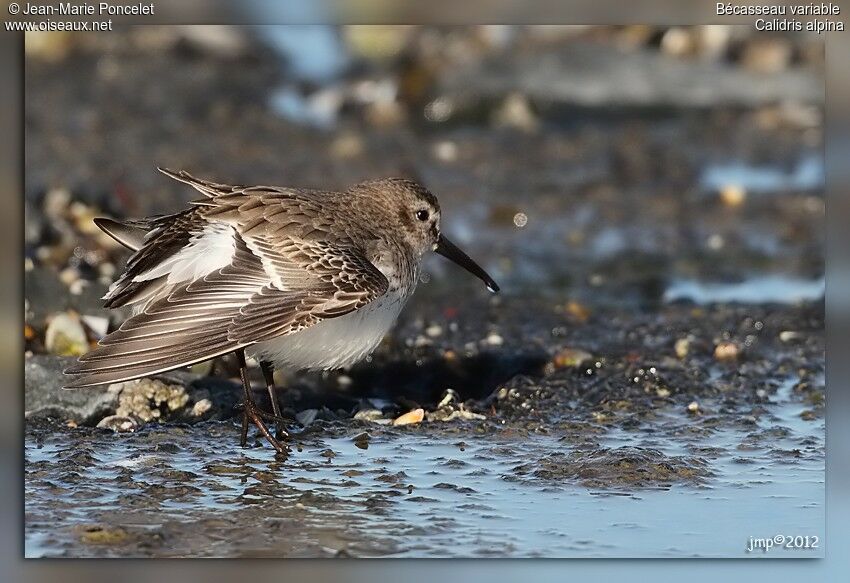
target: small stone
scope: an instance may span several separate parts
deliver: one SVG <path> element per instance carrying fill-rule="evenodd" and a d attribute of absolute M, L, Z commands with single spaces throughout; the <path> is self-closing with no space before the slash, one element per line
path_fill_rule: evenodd
<path fill-rule="evenodd" d="M 363 409 L 356 412 L 353 418 L 357 420 L 374 421 L 383 420 L 383 414 L 380 410 L 376 409 Z"/>
<path fill-rule="evenodd" d="M 68 267 L 59 272 L 59 278 L 61 282 L 70 287 L 72 284 L 80 279 L 80 272 L 76 268 L 72 267 Z"/>
<path fill-rule="evenodd" d="M 586 322 L 590 316 L 590 312 L 586 306 L 576 301 L 573 300 L 568 302 L 565 308 L 566 313 L 580 322 Z"/>
<path fill-rule="evenodd" d="M 421 423 L 425 416 L 423 408 L 418 408 L 402 415 L 395 419 L 392 424 L 397 426 Z"/>
<path fill-rule="evenodd" d="M 593 357 L 591 354 L 583 350 L 570 348 L 565 348 L 557 353 L 551 361 L 556 369 L 577 367 L 582 365 L 584 363 L 590 361 Z"/>
<path fill-rule="evenodd" d="M 801 333 L 794 331 L 789 331 L 788 330 L 780 332 L 779 337 L 780 341 L 785 342 L 785 343 L 794 341 L 799 339 L 803 336 Z"/>
<path fill-rule="evenodd" d="M 45 347 L 48 352 L 61 356 L 79 356 L 88 352 L 89 348 L 88 340 L 84 329 L 79 319 L 75 314 L 67 313 L 60 313 L 52 318 L 45 334 Z"/>
<path fill-rule="evenodd" d="M 699 405 L 696 401 L 692 401 L 687 407 L 688 412 L 691 414 L 695 414 L 699 413 L 700 409 Z"/>
<path fill-rule="evenodd" d="M 369 444 L 370 437 L 369 433 L 365 432 L 361 432 L 353 437 L 352 440 L 356 446 L 360 449 L 367 449 Z"/>
<path fill-rule="evenodd" d="M 512 93 L 506 97 L 504 101 L 494 115 L 493 121 L 496 126 L 509 127 L 518 129 L 522 131 L 531 133 L 537 130 L 539 126 L 539 121 L 528 100 L 525 96 L 519 93 Z"/>
<path fill-rule="evenodd" d="M 677 339 L 674 345 L 674 349 L 676 356 L 680 359 L 684 359 L 688 355 L 690 347 L 691 342 L 689 338 L 681 338 Z"/>
<path fill-rule="evenodd" d="M 342 389 L 346 389 L 352 386 L 354 380 L 349 376 L 344 374 L 340 374 L 337 378 L 337 385 Z"/>
<path fill-rule="evenodd" d="M 817 419 L 817 414 L 813 411 L 808 409 L 803 411 L 800 414 L 800 418 L 805 421 L 812 421 Z"/>
<path fill-rule="evenodd" d="M 714 251 L 718 251 L 722 249 L 725 245 L 725 240 L 723 236 L 717 233 L 716 233 L 709 236 L 707 240 L 707 245 L 710 250 Z"/>
<path fill-rule="evenodd" d="M 133 432 L 139 427 L 139 423 L 134 418 L 120 415 L 110 415 L 100 420 L 96 427 L 104 429 L 109 429 L 117 433 Z"/>
<path fill-rule="evenodd" d="M 457 143 L 450 141 L 440 141 L 434 145 L 434 156 L 439 160 L 445 162 L 452 162 L 457 159 L 458 151 Z"/>
<path fill-rule="evenodd" d="M 683 56 L 692 53 L 695 49 L 695 41 L 691 33 L 691 27 L 672 27 L 663 34 L 661 41 L 661 49 L 666 53 L 675 56 Z"/>
<path fill-rule="evenodd" d="M 53 188 L 46 194 L 43 205 L 43 210 L 46 216 L 55 219 L 60 219 L 66 212 L 72 197 L 70 191 L 64 188 Z"/>
<path fill-rule="evenodd" d="M 82 295 L 82 294 L 87 286 L 88 288 L 89 282 L 83 279 L 79 279 L 69 284 L 69 294 L 76 296 Z"/>
<path fill-rule="evenodd" d="M 738 185 L 731 184 L 723 187 L 719 193 L 721 202 L 726 206 L 732 208 L 740 207 L 745 201 L 746 197 L 746 191 Z"/>
<path fill-rule="evenodd" d="M 669 389 L 662 387 L 656 389 L 656 393 L 658 397 L 662 398 L 666 398 L 670 396 L 671 393 Z"/>
<path fill-rule="evenodd" d="M 739 348 L 734 342 L 721 342 L 716 346 L 714 354 L 715 359 L 721 361 L 729 361 L 737 359 L 739 355 Z"/>
<path fill-rule="evenodd" d="M 486 343 L 491 346 L 501 346 L 504 342 L 502 337 L 498 334 L 494 332 L 488 335 L 485 340 Z"/>
<path fill-rule="evenodd" d="M 195 417 L 200 417 L 209 411 L 212 407 L 212 403 L 210 399 L 205 398 L 196 402 L 193 406 L 191 411 L 191 415 Z"/>
<path fill-rule="evenodd" d="M 441 326 L 437 324 L 432 324 L 426 328 L 425 333 L 428 337 L 434 338 L 439 337 L 444 332 Z"/>

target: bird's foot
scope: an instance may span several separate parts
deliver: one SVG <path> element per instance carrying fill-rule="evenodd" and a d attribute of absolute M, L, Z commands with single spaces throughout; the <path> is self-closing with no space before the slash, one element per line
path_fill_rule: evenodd
<path fill-rule="evenodd" d="M 240 440 L 240 444 L 243 448 L 247 446 L 247 436 L 249 425 L 249 421 L 253 423 L 277 452 L 281 454 L 289 454 L 289 448 L 284 444 L 279 441 L 279 439 L 289 439 L 289 434 L 280 426 L 285 420 L 281 417 L 273 415 L 264 411 L 253 402 L 243 403 L 238 407 L 243 410 L 242 421 L 242 428 Z M 263 419 L 267 419 L 275 422 L 277 426 L 274 436 L 264 422 Z"/>

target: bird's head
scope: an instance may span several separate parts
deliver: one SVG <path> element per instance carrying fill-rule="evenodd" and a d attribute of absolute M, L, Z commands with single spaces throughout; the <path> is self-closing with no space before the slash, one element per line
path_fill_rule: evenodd
<path fill-rule="evenodd" d="M 441 212 L 438 200 L 429 190 L 414 181 L 397 178 L 390 178 L 363 183 L 357 187 L 369 190 L 378 195 L 374 199 L 377 204 L 383 205 L 383 215 L 401 229 L 402 236 L 406 244 L 421 256 L 428 251 L 433 251 L 451 260 L 482 280 L 491 292 L 499 292 L 499 285 L 473 260 L 444 236 L 441 231 Z"/>

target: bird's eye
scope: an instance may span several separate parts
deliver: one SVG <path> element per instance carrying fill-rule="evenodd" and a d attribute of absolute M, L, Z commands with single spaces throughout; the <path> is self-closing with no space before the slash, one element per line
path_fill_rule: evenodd
<path fill-rule="evenodd" d="M 418 210 L 416 213 L 416 217 L 418 220 L 423 222 L 428 220 L 429 216 L 429 214 L 427 210 Z"/>

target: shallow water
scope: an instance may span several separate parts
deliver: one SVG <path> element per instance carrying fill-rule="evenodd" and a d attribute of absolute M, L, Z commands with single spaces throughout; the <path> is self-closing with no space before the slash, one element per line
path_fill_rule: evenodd
<path fill-rule="evenodd" d="M 237 429 L 233 423 L 209 423 L 188 427 L 159 427 L 128 436 L 90 430 L 30 434 L 26 440 L 26 556 L 223 555 L 325 556 L 332 555 L 427 557 L 431 556 L 660 557 L 668 556 L 745 557 L 749 537 L 771 537 L 779 534 L 823 537 L 824 503 L 823 420 L 803 421 L 789 381 L 772 395 L 763 415 L 742 425 L 709 415 L 699 421 L 678 412 L 661 410 L 655 424 L 636 431 L 594 429 L 591 451 L 656 451 L 650 465 L 683 463 L 706 471 L 701 478 L 630 485 L 616 480 L 607 488 L 579 478 L 562 480 L 521 470 L 588 447 L 566 434 L 523 434 L 513 431 L 478 433 L 473 425 L 430 423 L 411 428 L 359 425 L 306 433 L 287 460 L 275 460 L 269 447 L 242 450 L 235 445 Z M 128 538 L 111 543 L 87 541 L 85 531 L 121 529 Z M 769 557 L 823 556 L 823 547 L 799 551 L 772 549 Z"/>
<path fill-rule="evenodd" d="M 727 283 L 706 282 L 691 280 L 674 280 L 664 292 L 664 301 L 688 300 L 698 304 L 723 303 L 742 303 L 747 304 L 770 303 L 786 303 L 791 304 L 817 300 L 823 297 L 825 290 L 825 278 L 806 279 L 778 275 L 754 276 L 739 282 Z"/>

